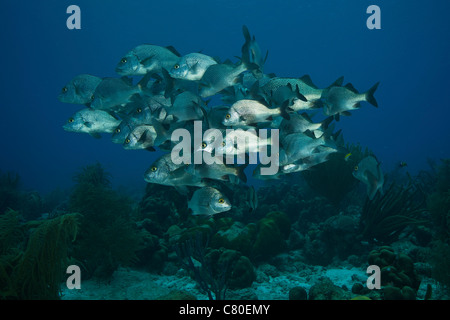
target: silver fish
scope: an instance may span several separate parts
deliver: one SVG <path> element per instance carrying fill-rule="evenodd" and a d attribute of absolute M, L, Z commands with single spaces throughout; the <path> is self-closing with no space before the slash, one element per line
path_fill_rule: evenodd
<path fill-rule="evenodd" d="M 314 85 L 308 75 L 304 75 L 303 77 L 299 78 L 289 78 L 277 77 L 273 78 L 260 88 L 261 93 L 265 95 L 273 98 L 277 104 L 281 103 L 287 98 L 281 94 L 283 94 L 285 89 L 288 88 L 292 92 L 297 89 L 306 99 L 308 101 L 312 101 L 320 99 L 322 94 L 323 90 Z"/>
<path fill-rule="evenodd" d="M 247 27 L 244 25 L 242 29 L 245 40 L 245 42 L 241 49 L 242 55 L 242 60 L 257 66 L 257 68 L 253 68 L 252 72 L 256 78 L 263 78 L 263 68 L 268 56 L 268 50 L 265 56 L 262 55 L 260 47 L 256 41 L 255 36 L 252 37 Z"/>
<path fill-rule="evenodd" d="M 172 121 L 185 121 L 202 119 L 204 115 L 203 110 L 205 104 L 203 100 L 197 95 L 189 91 L 186 91 L 179 94 L 173 98 L 173 104 L 169 107 L 163 107 L 161 111 L 163 111 L 164 115 L 160 113 L 159 119 L 163 121 L 168 115 L 172 115 Z"/>
<path fill-rule="evenodd" d="M 162 156 L 156 160 L 144 174 L 144 181 L 151 183 L 155 183 L 163 185 L 174 186 L 196 186 L 201 187 L 206 186 L 204 182 L 200 178 L 189 173 L 185 170 L 186 164 L 183 163 L 177 164 L 171 159 L 171 152 Z"/>
<path fill-rule="evenodd" d="M 127 53 L 119 62 L 116 67 L 116 72 L 123 76 L 144 75 L 148 73 L 160 73 L 163 68 L 168 70 L 179 60 L 180 54 L 172 47 L 164 47 L 148 44 L 144 44 L 136 47 Z"/>
<path fill-rule="evenodd" d="M 336 145 L 330 138 L 327 134 L 323 134 L 320 138 L 316 138 L 311 134 L 306 134 L 301 132 L 299 133 L 295 133 L 289 134 L 280 139 L 280 143 L 286 153 L 286 157 L 284 161 L 280 161 L 280 165 L 289 164 L 308 157 L 312 155 L 319 146 L 329 147 L 336 150 Z"/>
<path fill-rule="evenodd" d="M 332 121 L 334 117 L 329 117 L 322 121 L 323 122 L 314 123 L 308 114 L 304 113 L 300 114 L 294 113 L 290 115 L 290 119 L 282 119 L 279 127 L 280 131 L 280 137 L 293 133 L 303 133 L 308 130 L 314 133 L 316 138 L 320 137 L 328 127 Z"/>
<path fill-rule="evenodd" d="M 300 78 L 289 78 L 275 77 L 268 81 L 266 84 L 259 88 L 259 95 L 265 98 L 270 103 L 276 105 L 282 105 L 286 103 L 293 111 L 308 110 L 321 107 L 313 103 L 322 97 L 324 90 L 317 87 L 312 81 L 309 75 L 305 75 Z M 331 86 L 341 85 L 343 81 L 343 77 L 339 77 Z M 256 95 L 254 87 L 253 89 L 253 95 Z"/>
<path fill-rule="evenodd" d="M 319 106 L 323 106 L 324 114 L 330 116 L 342 114 L 347 116 L 349 111 L 360 108 L 360 102 L 368 102 L 374 106 L 378 108 L 378 104 L 374 97 L 374 94 L 379 84 L 377 83 L 365 93 L 359 93 L 350 83 L 342 87 L 338 86 L 334 86 L 325 90 L 324 91 L 319 102 Z"/>
<path fill-rule="evenodd" d="M 111 138 L 113 143 L 119 144 L 123 144 L 123 143 L 132 130 L 137 126 L 141 124 L 141 123 L 136 120 L 132 118 L 122 120 L 118 126 L 113 130 L 113 133 Z"/>
<path fill-rule="evenodd" d="M 199 87 L 200 96 L 203 98 L 209 97 L 214 95 L 226 88 L 234 85 L 238 83 L 240 74 L 249 69 L 243 62 L 237 66 L 230 63 L 222 63 L 220 64 L 216 64 L 209 67 L 204 74 L 201 80 Z"/>
<path fill-rule="evenodd" d="M 134 128 L 125 139 L 123 143 L 123 147 L 128 150 L 145 149 L 151 151 L 155 151 L 154 147 L 156 136 L 157 138 L 157 133 L 155 129 L 152 125 L 139 125 Z"/>
<path fill-rule="evenodd" d="M 263 122 L 267 122 L 272 121 L 274 117 L 281 116 L 285 118 L 289 118 L 286 109 L 281 107 L 275 108 L 270 108 L 262 103 L 256 100 L 245 99 L 236 102 L 231 106 L 222 123 L 226 126 L 242 126 L 256 124 Z"/>
<path fill-rule="evenodd" d="M 209 216 L 230 210 L 233 207 L 227 197 L 223 195 L 220 191 L 214 188 L 210 187 L 205 187 L 195 191 L 191 199 L 188 203 L 188 208 L 192 210 L 193 215 L 200 215 Z"/>
<path fill-rule="evenodd" d="M 271 144 L 271 137 L 264 138 L 260 138 L 257 134 L 255 130 L 247 130 L 237 129 L 227 132 L 224 130 L 215 129 L 204 133 L 201 147 L 197 147 L 196 151 L 201 151 L 212 153 L 217 153 L 230 156 L 239 155 L 243 155 L 247 153 L 255 153 L 259 152 L 260 148 Z M 218 137 L 223 139 L 217 143 L 215 139 Z M 246 143 L 243 148 L 241 143 Z M 238 147 L 236 144 L 238 142 Z"/>
<path fill-rule="evenodd" d="M 384 176 L 381 170 L 380 164 L 373 156 L 369 156 L 362 159 L 354 169 L 353 176 L 357 179 L 363 182 L 367 187 L 367 194 L 370 200 L 372 200 L 377 192 L 378 191 L 382 194 L 383 192 Z"/>
<path fill-rule="evenodd" d="M 92 75 L 86 74 L 82 74 L 75 77 L 71 80 L 62 88 L 61 92 L 58 97 L 59 101 L 66 103 L 79 104 L 88 104 L 91 102 L 91 98 L 94 93 L 97 86 L 103 80 L 100 78 Z"/>
<path fill-rule="evenodd" d="M 181 59 L 168 70 L 171 77 L 177 79 L 192 80 L 190 81 L 200 80 L 203 76 L 207 69 L 212 65 L 217 64 L 216 60 L 209 56 L 199 53 L 191 53 L 179 58 Z"/>
<path fill-rule="evenodd" d="M 281 166 L 280 171 L 285 174 L 308 170 L 309 169 L 314 166 L 327 161 L 330 154 L 338 151 L 334 149 L 328 148 L 328 150 L 315 153 L 313 153 L 308 157 L 299 160 L 299 161 Z"/>
<path fill-rule="evenodd" d="M 90 108 L 108 111 L 123 112 L 129 111 L 126 107 L 128 103 L 132 102 L 133 95 L 142 93 L 141 83 L 135 86 L 132 84 L 132 80 L 128 78 L 104 78 L 100 84 L 97 87 L 91 98 Z"/>
<path fill-rule="evenodd" d="M 67 122 L 63 127 L 64 130 L 72 132 L 78 132 L 87 133 L 96 138 L 100 138 L 100 133 L 112 133 L 121 121 L 107 112 L 100 110 L 94 110 L 90 108 L 86 108 L 77 112 L 71 117 L 69 118 Z"/>
<path fill-rule="evenodd" d="M 224 181 L 228 181 L 234 183 L 238 183 L 238 179 L 245 183 L 247 179 L 244 171 L 247 165 L 235 166 L 230 166 L 223 163 L 220 164 L 215 162 L 211 164 L 201 163 L 203 164 L 192 164 L 188 166 L 186 170 L 193 175 L 200 177 L 202 179 L 210 179 Z"/>

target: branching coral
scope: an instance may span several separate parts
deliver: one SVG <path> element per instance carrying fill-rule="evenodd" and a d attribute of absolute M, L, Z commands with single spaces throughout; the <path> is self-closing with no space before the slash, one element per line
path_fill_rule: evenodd
<path fill-rule="evenodd" d="M 109 187 L 111 183 L 110 181 L 111 175 L 107 172 L 104 169 L 100 163 L 96 163 L 96 164 L 84 166 L 74 175 L 74 181 L 78 184 L 89 184 L 94 186 L 98 186 Z"/>
<path fill-rule="evenodd" d="M 405 187 L 398 186 L 392 183 L 384 195 L 377 194 L 373 200 L 366 199 L 361 215 L 360 224 L 361 235 L 366 240 L 373 241 L 375 240 L 384 243 L 390 243 L 396 239 L 401 231 L 407 226 L 412 225 L 424 224 L 425 220 L 420 218 L 421 213 L 425 210 L 423 206 L 424 202 L 416 200 L 422 198 L 420 189 L 416 188 L 411 184 Z"/>

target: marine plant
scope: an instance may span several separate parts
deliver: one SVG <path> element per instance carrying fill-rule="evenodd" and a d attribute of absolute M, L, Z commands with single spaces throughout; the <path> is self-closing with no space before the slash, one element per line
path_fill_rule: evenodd
<path fill-rule="evenodd" d="M 153 225 L 151 230 L 148 231 L 161 237 L 167 228 L 184 220 L 188 217 L 187 211 L 186 196 L 182 195 L 176 191 L 173 187 L 148 183 L 146 186 L 145 193 L 138 205 L 138 209 L 137 218 L 140 220 L 150 219 Z"/>
<path fill-rule="evenodd" d="M 60 286 L 63 279 L 64 272 L 69 264 L 67 256 L 68 249 L 68 245 L 76 239 L 78 228 L 79 215 L 74 213 L 64 215 L 53 219 L 44 221 L 38 225 L 29 238 L 27 247 L 13 274 L 16 279 L 17 287 L 20 297 L 25 297 L 29 299 L 58 299 L 60 295 Z"/>
<path fill-rule="evenodd" d="M 448 288 L 450 288 L 450 206 L 450 159 L 443 159 L 441 165 L 437 167 L 436 174 L 436 179 L 433 193 L 427 198 L 427 206 L 431 213 L 436 231 L 434 237 L 430 254 L 430 260 L 432 267 L 432 277 Z"/>
<path fill-rule="evenodd" d="M 284 212 L 278 211 L 273 211 L 268 213 L 265 217 L 259 220 L 256 225 L 256 233 L 252 248 L 251 256 L 252 260 L 265 259 L 277 254 L 280 253 L 287 248 L 286 240 L 288 239 L 291 227 L 291 223 L 289 217 Z"/>
<path fill-rule="evenodd" d="M 450 159 L 444 159 L 439 167 L 438 167 L 436 175 L 437 176 L 434 191 L 427 199 L 427 205 L 432 215 L 433 220 L 437 230 L 436 239 L 439 239 L 448 242 L 450 234 Z"/>
<path fill-rule="evenodd" d="M 373 154 L 367 147 L 363 150 L 360 145 L 347 144 L 346 148 L 348 152 L 347 156 L 341 152 L 331 153 L 327 161 L 317 165 L 308 170 L 302 172 L 303 177 L 311 189 L 320 195 L 326 197 L 333 205 L 338 205 L 341 201 L 359 182 L 355 177 L 354 179 L 352 172 L 361 159 L 369 155 Z"/>
<path fill-rule="evenodd" d="M 107 279 L 120 265 L 127 266 L 136 261 L 136 252 L 143 240 L 142 235 L 136 227 L 133 220 L 133 210 L 129 198 L 118 193 L 110 187 L 110 176 L 99 163 L 86 166 L 75 175 L 74 179 L 77 183 L 70 198 L 69 205 L 70 211 L 82 213 L 79 236 L 79 240 L 74 248 L 74 257 L 83 263 L 85 279 L 94 276 Z"/>
<path fill-rule="evenodd" d="M 228 278 L 228 264 L 219 266 L 219 268 L 213 266 L 211 257 L 207 251 L 209 241 L 209 237 L 207 238 L 206 243 L 204 243 L 202 234 L 198 233 L 196 237 L 177 243 L 174 248 L 180 263 L 184 269 L 189 270 L 200 287 L 208 296 L 209 300 L 224 300 L 226 295 Z"/>
<path fill-rule="evenodd" d="M 77 237 L 79 214 L 67 214 L 53 219 L 36 221 L 25 223 L 20 222 L 18 212 L 10 210 L 0 220 L 0 235 L 2 242 L 0 254 L 0 296 L 4 299 L 60 299 L 60 286 L 64 276 L 64 272 L 69 264 L 68 253 L 69 246 Z"/>
<path fill-rule="evenodd" d="M 399 186 L 394 183 L 392 183 L 382 196 L 379 192 L 372 201 L 367 198 L 361 213 L 360 224 L 360 233 L 363 239 L 371 242 L 375 241 L 379 243 L 389 244 L 397 239 L 401 231 L 408 226 L 424 224 L 427 221 L 420 217 L 425 211 L 424 203 L 425 199 L 420 189 L 411 184 L 404 186 Z"/>
<path fill-rule="evenodd" d="M 449 292 L 450 290 L 450 244 L 445 242 L 441 240 L 436 240 L 433 244 L 430 253 L 430 263 L 432 266 L 432 277 L 438 281 L 438 282 L 446 287 Z"/>

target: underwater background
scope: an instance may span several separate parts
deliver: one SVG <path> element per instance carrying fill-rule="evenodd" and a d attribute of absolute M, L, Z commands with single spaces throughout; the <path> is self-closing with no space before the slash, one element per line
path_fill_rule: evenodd
<path fill-rule="evenodd" d="M 180 0 L 170 1 L 8 1 L 3 2 L 0 14 L 2 77 L 0 184 L 0 298 L 9 299 L 293 299 L 448 299 L 450 256 L 450 136 L 448 128 L 449 21 L 450 2 L 444 1 L 250 1 L 225 0 L 221 1 Z M 232 210 L 207 218 L 190 215 L 187 206 L 187 197 L 171 187 L 145 183 L 142 175 L 160 155 L 161 151 L 127 150 L 109 141 L 108 134 L 97 140 L 87 135 L 64 131 L 62 127 L 79 106 L 61 103 L 57 98 L 63 86 L 77 74 L 87 73 L 103 77 L 118 77 L 114 68 L 124 54 L 136 46 L 145 43 L 174 47 L 182 54 L 200 51 L 211 56 L 234 60 L 241 54 L 243 24 L 247 26 L 263 51 L 270 51 L 263 72 L 295 78 L 308 74 L 318 87 L 325 88 L 342 75 L 363 92 L 380 81 L 376 94 L 378 109 L 367 104 L 336 122 L 352 155 L 349 162 L 336 156 L 312 170 L 285 176 L 275 182 L 254 180 L 250 170 L 247 181 L 257 189 L 258 207 L 250 213 L 247 202 L 247 188 L 240 184 L 226 191 L 233 205 Z M 369 201 L 364 184 L 353 178 L 352 170 L 361 159 L 369 154 L 376 155 L 386 176 L 382 193 Z M 80 265 L 82 277 L 81 289 L 68 290 L 65 285 L 67 265 Z M 382 290 L 369 290 L 366 286 L 368 265 L 380 265 Z M 68 30 L 66 8 L 73 3 L 81 8 L 81 30 Z M 366 25 L 368 5 L 377 4 L 381 10 L 381 29 L 369 30 Z M 99 289 L 98 281 L 110 284 Z"/>

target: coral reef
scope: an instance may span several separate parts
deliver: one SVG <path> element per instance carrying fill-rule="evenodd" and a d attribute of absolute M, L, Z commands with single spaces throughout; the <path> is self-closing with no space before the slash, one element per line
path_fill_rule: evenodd
<path fill-rule="evenodd" d="M 258 221 L 256 229 L 256 236 L 253 244 L 251 257 L 254 259 L 265 259 L 276 254 L 280 253 L 287 248 L 286 240 L 288 239 L 291 225 L 289 219 L 285 213 L 278 211 L 268 212 L 266 216 Z"/>
<path fill-rule="evenodd" d="M 305 289 L 305 288 L 298 286 L 294 287 L 289 291 L 289 300 L 307 300 L 307 292 Z"/>
<path fill-rule="evenodd" d="M 109 278 L 119 265 L 126 266 L 131 264 L 137 260 L 136 253 L 143 241 L 143 236 L 133 222 L 133 210 L 129 199 L 119 194 L 110 187 L 109 174 L 98 164 L 85 166 L 74 178 L 77 183 L 71 196 L 69 206 L 71 212 L 77 212 L 82 214 L 79 236 L 79 240 L 74 248 L 73 256 L 83 265 L 85 279 L 93 276 L 104 278 Z"/>
<path fill-rule="evenodd" d="M 381 283 L 385 301 L 386 300 L 415 300 L 417 291 L 421 281 L 415 269 L 412 259 L 407 255 L 403 253 L 396 253 L 390 246 L 383 246 L 376 250 L 371 251 L 368 258 L 368 263 L 371 265 L 377 265 L 381 271 Z"/>
<path fill-rule="evenodd" d="M 351 293 L 337 286 L 327 277 L 323 277 L 309 289 L 309 300 L 346 300 L 351 298 Z"/>
<path fill-rule="evenodd" d="M 200 233 L 197 237 L 181 242 L 174 246 L 177 255 L 180 263 L 184 269 L 190 271 L 199 286 L 208 296 L 209 300 L 224 300 L 226 295 L 228 276 L 229 274 L 228 269 L 229 265 L 213 266 L 210 256 L 207 256 L 207 247 L 208 243 L 204 244 Z M 213 256 L 217 262 L 217 258 L 215 254 Z"/>
<path fill-rule="evenodd" d="M 432 277 L 448 288 L 450 288 L 450 274 L 448 270 L 450 270 L 450 159 L 442 159 L 440 165 L 434 165 L 435 171 L 435 179 L 432 180 L 434 183 L 432 190 L 427 199 L 427 207 L 430 211 L 433 222 L 434 232 L 430 253 L 430 262 L 432 266 Z"/>
<path fill-rule="evenodd" d="M 19 222 L 19 214 L 14 211 L 10 211 L 0 218 L 0 234 L 3 240 L 0 255 L 0 294 L 3 299 L 60 299 L 60 284 L 63 279 L 65 269 L 69 266 L 68 251 L 69 246 L 77 237 L 79 214 L 67 214 L 50 220 L 34 221 L 23 224 Z M 30 233 L 28 238 L 26 233 Z"/>

